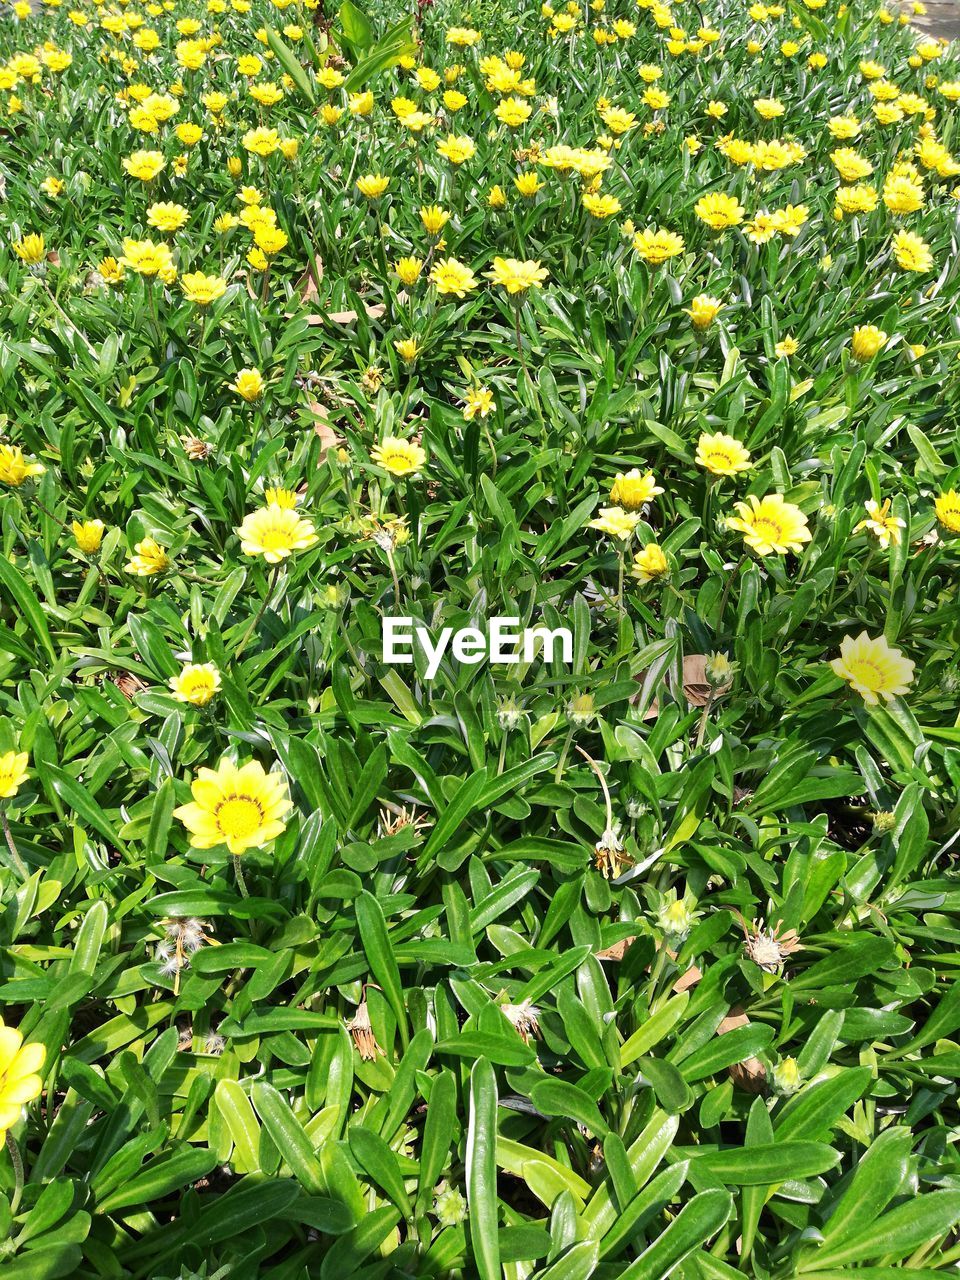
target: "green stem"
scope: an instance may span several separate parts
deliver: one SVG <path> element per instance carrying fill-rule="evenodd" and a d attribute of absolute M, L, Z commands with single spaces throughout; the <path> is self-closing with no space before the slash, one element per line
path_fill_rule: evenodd
<path fill-rule="evenodd" d="M 14 1173 L 14 1192 L 10 1204 L 10 1216 L 16 1215 L 22 1195 L 24 1184 L 24 1171 L 22 1159 L 16 1142 L 8 1130 L 5 1135 L 6 1145 Z"/>
<path fill-rule="evenodd" d="M 257 613 L 253 619 L 242 639 L 234 655 L 234 659 L 238 660 L 251 636 L 264 614 L 277 582 L 280 568 L 280 562 L 274 565 L 264 598 Z"/>
<path fill-rule="evenodd" d="M 240 893 L 243 898 L 248 898 L 249 894 L 244 874 L 242 868 L 240 855 L 233 855 L 232 859 L 237 887 Z"/>

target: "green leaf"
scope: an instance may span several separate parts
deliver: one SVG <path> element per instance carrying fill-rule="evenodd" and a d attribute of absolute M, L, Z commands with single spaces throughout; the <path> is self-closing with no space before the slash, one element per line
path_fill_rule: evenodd
<path fill-rule="evenodd" d="M 310 1193 L 317 1194 L 323 1192 L 325 1188 L 323 1173 L 309 1138 L 289 1106 L 274 1087 L 265 1081 L 257 1081 L 252 1088 L 252 1100 L 260 1119 L 272 1138 L 283 1159 L 302 1186 Z"/>
<path fill-rule="evenodd" d="M 465 1159 L 467 1198 L 470 1215 L 469 1224 L 470 1246 L 481 1280 L 501 1280 L 498 1230 L 499 1226 L 496 1163 L 497 1141 L 497 1086 L 493 1066 L 482 1057 L 475 1064 L 471 1072 L 469 1090 L 469 1110 Z"/>
<path fill-rule="evenodd" d="M 693 1197 L 640 1256 L 620 1273 L 619 1280 L 665 1280 L 688 1255 L 717 1233 L 731 1215 L 732 1197 L 722 1190 L 708 1190 Z"/>

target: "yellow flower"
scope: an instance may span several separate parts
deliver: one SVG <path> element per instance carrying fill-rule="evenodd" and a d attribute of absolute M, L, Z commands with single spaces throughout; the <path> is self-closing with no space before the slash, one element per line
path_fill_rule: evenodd
<path fill-rule="evenodd" d="M 852 689 L 861 695 L 868 706 L 876 706 L 881 698 L 888 701 L 907 692 L 913 679 L 914 663 L 898 649 L 891 648 L 884 637 L 872 638 L 864 631 L 857 637 L 845 636 L 841 642 L 840 657 L 832 660 L 830 666 L 834 673 L 849 684 Z"/>
<path fill-rule="evenodd" d="M 543 184 L 537 174 L 531 171 L 517 175 L 514 180 L 514 184 L 519 193 L 526 198 L 531 198 L 542 188 Z"/>
<path fill-rule="evenodd" d="M 221 677 L 218 668 L 212 662 L 202 664 L 188 664 L 183 667 L 180 673 L 169 680 L 169 685 L 176 701 L 202 707 L 209 703 L 221 688 Z"/>
<path fill-rule="evenodd" d="M 629 511 L 638 510 L 651 501 L 653 497 L 664 492 L 663 488 L 657 485 L 653 474 L 650 470 L 644 473 L 637 469 L 633 469 L 626 473 L 618 473 L 611 488 L 610 499 L 612 503 Z"/>
<path fill-rule="evenodd" d="M 929 271 L 933 265 L 933 256 L 928 244 L 920 236 L 908 231 L 899 231 L 893 238 L 892 246 L 894 257 L 902 270 L 921 273 Z"/>
<path fill-rule="evenodd" d="M 888 339 L 887 333 L 875 325 L 855 326 L 852 337 L 852 353 L 855 359 L 861 362 L 869 361 L 884 347 Z"/>
<path fill-rule="evenodd" d="M 65 188 L 65 181 L 54 176 L 49 176 L 40 183 L 40 189 L 49 197 L 54 199 L 60 196 Z"/>
<path fill-rule="evenodd" d="M 79 549 L 86 554 L 95 554 L 100 548 L 105 530 L 105 524 L 97 518 L 84 521 L 72 521 L 72 529 L 75 540 Z"/>
<path fill-rule="evenodd" d="M 373 93 L 369 91 L 350 93 L 348 97 L 348 108 L 351 114 L 359 116 L 367 116 L 372 112 L 375 101 Z"/>
<path fill-rule="evenodd" d="M 864 158 L 853 148 L 840 148 L 830 153 L 830 158 L 841 177 L 846 182 L 855 182 L 873 173 L 873 164 Z"/>
<path fill-rule="evenodd" d="M 29 462 L 25 459 L 20 447 L 0 444 L 0 482 L 14 487 L 19 487 L 29 478 L 43 473 L 45 469 L 41 463 Z"/>
<path fill-rule="evenodd" d="M 0 1017 L 0 1134 L 4 1133 L 17 1123 L 24 1105 L 40 1096 L 43 1085 L 39 1073 L 45 1058 L 45 1047 L 37 1043 L 23 1044 L 22 1033 L 17 1029 L 5 1026 Z"/>
<path fill-rule="evenodd" d="M 151 205 L 147 210 L 147 222 L 150 227 L 166 232 L 175 232 L 185 225 L 189 217 L 189 212 L 185 207 L 179 204 L 170 202 L 158 202 Z"/>
<path fill-rule="evenodd" d="M 450 213 L 446 211 L 438 205 L 420 207 L 419 214 L 422 224 L 429 235 L 438 236 L 451 217 Z"/>
<path fill-rule="evenodd" d="M 386 437 L 381 443 L 373 448 L 370 455 L 372 461 L 394 476 L 403 477 L 417 474 L 424 466 L 426 459 L 426 453 L 419 445 L 399 437 Z"/>
<path fill-rule="evenodd" d="M 260 398 L 265 385 L 263 377 L 259 370 L 252 368 L 240 368 L 233 382 L 228 385 L 245 401 L 252 402 Z"/>
<path fill-rule="evenodd" d="M 753 104 L 754 108 L 763 119 L 770 120 L 781 116 L 785 113 L 785 108 L 782 102 L 775 98 L 759 98 L 754 100 Z"/>
<path fill-rule="evenodd" d="M 45 243 L 43 235 L 35 233 L 29 233 L 14 241 L 12 246 L 15 253 L 23 262 L 31 265 L 39 263 L 45 257 Z"/>
<path fill-rule="evenodd" d="M 502 185 L 496 184 L 490 190 L 487 196 L 487 202 L 490 208 L 495 209 L 501 209 L 507 206 L 507 197 Z"/>
<path fill-rule="evenodd" d="M 935 499 L 934 504 L 937 518 L 944 527 L 955 533 L 960 533 L 960 493 L 952 489 L 944 492 Z"/>
<path fill-rule="evenodd" d="M 780 358 L 788 358 L 794 354 L 799 348 L 799 343 L 792 335 L 787 335 L 775 344 L 775 354 Z"/>
<path fill-rule="evenodd" d="M 525 123 L 533 112 L 530 105 L 515 97 L 509 97 L 502 100 L 495 109 L 494 113 L 501 122 L 511 128 L 515 128 Z"/>
<path fill-rule="evenodd" d="M 621 211 L 622 206 L 619 199 L 610 194 L 588 192 L 582 198 L 583 206 L 591 216 L 600 220 L 606 219 Z"/>
<path fill-rule="evenodd" d="M 714 475 L 729 477 L 747 470 L 751 467 L 751 454 L 742 443 L 730 435 L 719 432 L 713 435 L 702 433 L 699 438 L 696 456 L 696 462 Z"/>
<path fill-rule="evenodd" d="M 663 548 L 657 543 L 649 543 L 637 552 L 630 571 L 638 582 L 651 582 L 669 573 L 669 562 Z"/>
<path fill-rule="evenodd" d="M 684 252 L 685 244 L 683 237 L 676 233 L 651 227 L 636 233 L 633 238 L 633 248 L 648 265 L 658 266 Z"/>
<path fill-rule="evenodd" d="M 268 564 L 277 564 L 297 551 L 306 549 L 314 545 L 318 539 L 311 519 L 299 516 L 293 509 L 270 504 L 247 515 L 237 531 L 241 541 L 241 549 L 244 554 L 253 557 L 261 555 Z"/>
<path fill-rule="evenodd" d="M 165 167 L 166 161 L 162 153 L 157 151 L 138 150 L 122 161 L 123 167 L 130 176 L 145 182 L 153 180 Z"/>
<path fill-rule="evenodd" d="M 181 284 L 185 295 L 189 301 L 204 307 L 209 305 L 223 296 L 226 291 L 227 283 L 222 277 L 205 274 L 199 271 L 185 274 L 181 279 Z"/>
<path fill-rule="evenodd" d="M 200 142 L 203 136 L 203 132 L 201 127 L 191 122 L 185 122 L 175 127 L 175 133 L 178 139 L 184 146 L 191 147 Z"/>
<path fill-rule="evenodd" d="M 658 543 L 652 542 L 645 546 L 634 556 L 631 573 L 642 584 L 655 580 L 669 573 L 670 569 L 669 562 L 666 555 Z"/>
<path fill-rule="evenodd" d="M 694 207 L 695 214 L 714 230 L 721 230 L 739 225 L 743 220 L 746 211 L 735 197 L 722 193 L 711 193 L 700 198 Z"/>
<path fill-rule="evenodd" d="M 495 256 L 491 269 L 487 274 L 487 278 L 504 288 L 511 296 L 523 293 L 532 287 L 540 288 L 548 275 L 547 271 L 540 267 L 539 261 L 508 259 Z"/>
<path fill-rule="evenodd" d="M 14 797 L 27 778 L 28 754 L 10 751 L 0 755 L 0 798 L 7 799 Z"/>
<path fill-rule="evenodd" d="M 382 175 L 368 174 L 358 178 L 356 182 L 357 189 L 368 199 L 376 199 L 383 195 L 390 185 L 390 178 Z"/>
<path fill-rule="evenodd" d="M 698 330 L 703 330 L 709 327 L 723 306 L 722 301 L 705 294 L 701 294 L 692 299 L 690 307 L 685 309 L 686 313 L 690 316 L 693 326 Z"/>
<path fill-rule="evenodd" d="M 126 572 L 141 577 L 153 576 L 164 572 L 170 566 L 170 560 L 166 550 L 151 537 L 146 537 L 135 545 L 135 553 L 125 566 Z"/>
<path fill-rule="evenodd" d="M 156 243 L 150 240 L 139 241 L 128 238 L 124 240 L 124 255 L 120 263 L 138 274 L 149 277 L 165 273 L 174 265 L 170 249 L 165 243 Z"/>
<path fill-rule="evenodd" d="M 395 349 L 402 359 L 407 363 L 411 363 L 415 362 L 421 351 L 421 346 L 419 342 L 416 338 L 403 339 L 395 340 L 393 344 Z"/>
<path fill-rule="evenodd" d="M 487 387 L 477 387 L 469 390 L 466 394 L 464 407 L 462 411 L 465 420 L 470 421 L 478 417 L 482 419 L 488 416 L 495 407 L 493 392 Z"/>
<path fill-rule="evenodd" d="M 401 282 L 407 286 L 412 286 L 420 276 L 424 265 L 423 259 L 413 256 L 399 258 L 394 265 L 394 270 Z"/>
<path fill-rule="evenodd" d="M 606 508 L 601 508 L 599 516 L 588 523 L 588 527 L 596 529 L 612 538 L 625 542 L 630 539 L 640 518 L 639 514 L 628 512 L 618 506 Z"/>
<path fill-rule="evenodd" d="M 450 134 L 446 140 L 438 141 L 436 147 L 439 154 L 454 164 L 459 166 L 467 161 L 475 154 L 476 148 L 474 142 L 469 137 Z"/>
<path fill-rule="evenodd" d="M 285 780 L 280 774 L 267 773 L 259 762 L 251 761 L 239 767 L 224 758 L 216 769 L 201 768 L 191 786 L 193 801 L 174 810 L 174 814 L 189 831 L 191 847 L 202 849 L 225 845 L 230 853 L 237 856 L 252 848 L 262 847 L 283 833 L 286 826 L 284 818 L 291 807 Z"/>
<path fill-rule="evenodd" d="M 260 126 L 245 133 L 241 140 L 243 147 L 249 152 L 264 158 L 274 153 L 280 147 L 280 138 L 276 129 Z"/>
<path fill-rule="evenodd" d="M 900 530 L 905 527 L 905 521 L 890 514 L 891 499 L 887 499 L 881 504 L 871 499 L 864 504 L 869 517 L 856 525 L 853 532 L 857 533 L 866 528 L 876 536 L 881 547 L 886 550 L 890 545 L 899 546 L 901 539 Z"/>
<path fill-rule="evenodd" d="M 261 222 L 253 228 L 254 240 L 257 248 L 268 257 L 272 257 L 279 253 L 288 244 L 288 235 L 278 227 Z"/>
<path fill-rule="evenodd" d="M 429 277 L 439 292 L 445 294 L 450 293 L 462 298 L 479 285 L 472 270 L 464 264 L 453 258 L 438 260 Z"/>
<path fill-rule="evenodd" d="M 759 499 L 754 495 L 750 495 L 748 501 L 735 503 L 736 517 L 727 520 L 728 528 L 744 533 L 744 543 L 762 556 L 773 553 L 784 555 L 789 551 L 800 552 L 804 543 L 810 541 L 812 536 L 809 530 L 806 517 L 799 507 L 785 501 L 779 494 L 772 494 Z"/>
<path fill-rule="evenodd" d="M 924 191 L 921 183 L 904 174 L 891 173 L 885 180 L 882 191 L 883 202 L 890 211 L 899 215 L 907 214 L 920 210 L 924 207 Z"/>
<path fill-rule="evenodd" d="M 281 507 L 287 509 L 295 509 L 300 498 L 296 491 L 280 487 L 267 487 L 264 492 L 267 505 Z"/>

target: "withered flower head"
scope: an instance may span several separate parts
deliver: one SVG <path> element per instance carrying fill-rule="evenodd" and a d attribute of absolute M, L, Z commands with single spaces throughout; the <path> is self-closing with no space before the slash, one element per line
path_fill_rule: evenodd
<path fill-rule="evenodd" d="M 750 925 L 740 916 L 740 921 L 744 936 L 744 950 L 748 958 L 758 965 L 765 973 L 777 973 L 785 962 L 788 956 L 799 950 L 803 949 L 796 931 L 791 929 L 782 934 L 779 933 L 781 921 L 770 928 L 766 927 L 762 918 Z"/>
<path fill-rule="evenodd" d="M 384 1051 L 377 1041 L 373 1032 L 366 1001 L 364 998 L 358 1006 L 354 1018 L 346 1023 L 346 1028 L 351 1035 L 362 1060 L 367 1061 L 372 1061 L 383 1055 Z"/>

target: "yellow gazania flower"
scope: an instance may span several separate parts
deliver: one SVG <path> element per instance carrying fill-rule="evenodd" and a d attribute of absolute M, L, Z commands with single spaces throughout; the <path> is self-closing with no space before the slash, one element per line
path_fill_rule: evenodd
<path fill-rule="evenodd" d="M 794 337 L 789 334 L 775 344 L 775 354 L 780 358 L 788 358 L 796 353 L 799 348 L 799 343 Z"/>
<path fill-rule="evenodd" d="M 955 533 L 960 533 L 960 494 L 954 488 L 936 497 L 934 501 L 935 510 L 937 518 L 944 527 Z"/>
<path fill-rule="evenodd" d="M 300 497 L 296 491 L 276 486 L 265 488 L 264 494 L 267 505 L 276 506 L 292 510 L 296 507 Z"/>
<path fill-rule="evenodd" d="M 203 136 L 203 131 L 201 127 L 191 122 L 184 122 L 175 127 L 175 133 L 178 139 L 184 146 L 192 147 L 202 140 Z"/>
<path fill-rule="evenodd" d="M 465 420 L 470 421 L 476 418 L 486 418 L 495 407 L 493 392 L 489 388 L 483 387 L 471 388 L 466 394 L 462 413 Z"/>
<path fill-rule="evenodd" d="M 756 98 L 753 103 L 753 107 L 763 119 L 770 120 L 782 116 L 785 111 L 784 104 L 779 100 L 775 98 Z"/>
<path fill-rule="evenodd" d="M 12 248 L 19 259 L 29 265 L 34 265 L 42 261 L 45 255 L 45 241 L 43 235 L 35 233 L 30 233 L 13 242 Z"/>
<path fill-rule="evenodd" d="M 77 546 L 84 554 L 95 554 L 100 548 L 105 530 L 105 524 L 98 518 L 84 521 L 73 521 L 71 526 Z"/>
<path fill-rule="evenodd" d="M 256 247 L 267 257 L 273 257 L 284 249 L 288 243 L 288 235 L 277 226 L 260 223 L 253 228 L 253 234 Z"/>
<path fill-rule="evenodd" d="M 61 195 L 65 188 L 65 182 L 55 176 L 51 175 L 44 179 L 40 184 L 40 188 L 50 199 L 55 199 Z"/>
<path fill-rule="evenodd" d="M 869 361 L 884 347 L 888 339 L 887 333 L 873 324 L 864 326 L 855 326 L 851 342 L 853 358 L 861 362 Z"/>
<path fill-rule="evenodd" d="M 762 556 L 774 553 L 784 556 L 788 551 L 801 552 L 804 543 L 811 541 L 811 536 L 806 517 L 800 508 L 786 501 L 778 494 L 772 494 L 759 499 L 754 495 L 750 495 L 748 501 L 735 503 L 736 517 L 728 518 L 727 523 L 729 528 L 743 533 L 745 544 Z"/>
<path fill-rule="evenodd" d="M 699 219 L 715 230 L 721 230 L 739 225 L 745 216 L 745 210 L 736 197 L 716 192 L 701 197 L 693 208 Z"/>
<path fill-rule="evenodd" d="M 633 238 L 633 248 L 646 263 L 653 266 L 658 266 L 684 252 L 685 244 L 683 237 L 676 233 L 651 227 L 636 233 Z"/>
<path fill-rule="evenodd" d="M 375 103 L 374 94 L 370 91 L 350 93 L 348 97 L 348 109 L 351 114 L 359 116 L 368 116 L 372 111 Z"/>
<path fill-rule="evenodd" d="M 419 214 L 422 224 L 429 235 L 438 236 L 452 215 L 437 205 L 420 207 Z"/>
<path fill-rule="evenodd" d="M 170 560 L 166 550 L 151 537 L 146 537 L 135 545 L 135 553 L 125 565 L 125 571 L 136 576 L 143 577 L 154 576 L 162 573 L 170 566 Z"/>
<path fill-rule="evenodd" d="M 630 539 L 640 519 L 639 514 L 625 511 L 622 507 L 615 506 L 607 508 L 601 508 L 599 516 L 589 522 L 587 527 L 595 529 L 614 539 L 626 542 Z"/>
<path fill-rule="evenodd" d="M 243 147 L 249 152 L 264 158 L 269 156 L 280 148 L 280 138 L 276 129 L 261 126 L 245 132 L 241 140 Z"/>
<path fill-rule="evenodd" d="M 19 446 L 0 444 L 0 482 L 14 487 L 18 487 L 31 477 L 42 474 L 45 469 L 42 464 L 26 460 Z"/>
<path fill-rule="evenodd" d="M 471 158 L 475 154 L 476 148 L 473 140 L 468 137 L 449 134 L 447 139 L 437 142 L 436 147 L 438 153 L 455 165 L 459 166 Z"/>
<path fill-rule="evenodd" d="M 396 339 L 393 344 L 395 349 L 405 363 L 411 363 L 415 362 L 421 351 L 421 345 L 416 338 Z"/>
<path fill-rule="evenodd" d="M 10 751 L 0 755 L 0 798 L 7 799 L 14 797 L 27 778 L 28 754 Z"/>
<path fill-rule="evenodd" d="M 259 399 L 262 394 L 265 385 L 263 377 L 259 370 L 253 367 L 240 369 L 232 383 L 228 384 L 240 397 L 249 403 Z"/>
<path fill-rule="evenodd" d="M 450 111 L 455 113 L 463 108 L 468 103 L 468 98 L 462 93 L 453 89 L 449 89 L 444 92 L 442 99 L 445 107 Z"/>
<path fill-rule="evenodd" d="M 416 256 L 400 257 L 394 264 L 394 270 L 401 282 L 406 286 L 412 286 L 420 277 L 424 264 L 424 260 Z"/>
<path fill-rule="evenodd" d="M 582 200 L 583 206 L 591 216 L 599 220 L 604 220 L 613 216 L 621 211 L 622 206 L 620 200 L 611 194 L 587 192 L 583 195 Z"/>
<path fill-rule="evenodd" d="M 855 182 L 873 173 L 873 165 L 852 148 L 840 148 L 830 153 L 830 158 L 841 177 L 846 182 Z"/>
<path fill-rule="evenodd" d="M 849 684 L 852 689 L 861 695 L 867 705 L 876 706 L 881 698 L 888 701 L 907 692 L 913 679 L 914 663 L 898 649 L 890 647 L 884 637 L 872 638 L 864 631 L 857 637 L 845 636 L 841 642 L 840 657 L 832 660 L 830 666 L 834 673 Z"/>
<path fill-rule="evenodd" d="M 881 547 L 886 550 L 890 545 L 899 546 L 901 539 L 900 530 L 905 527 L 905 521 L 890 514 L 891 499 L 887 499 L 881 504 L 871 499 L 864 504 L 868 514 L 867 518 L 856 525 L 852 532 L 856 533 L 866 529 L 876 536 Z"/>
<path fill-rule="evenodd" d="M 214 663 L 186 664 L 179 674 L 170 678 L 169 685 L 176 701 L 202 707 L 209 703 L 221 688 L 221 677 L 218 669 Z"/>
<path fill-rule="evenodd" d="M 469 292 L 478 287 L 478 282 L 472 270 L 464 264 L 453 258 L 446 258 L 438 261 L 431 270 L 430 279 L 439 292 L 445 294 L 450 293 L 462 298 Z"/>
<path fill-rule="evenodd" d="M 401 477 L 416 475 L 423 467 L 426 461 L 426 453 L 419 445 L 399 437 L 387 437 L 370 451 L 371 460 L 394 476 Z"/>
<path fill-rule="evenodd" d="M 390 177 L 382 175 L 369 174 L 359 177 L 356 181 L 356 187 L 367 199 L 376 199 L 383 195 L 390 185 Z"/>
<path fill-rule="evenodd" d="M 523 196 L 527 198 L 532 198 L 544 185 L 541 181 L 538 175 L 534 172 L 527 172 L 517 175 L 514 179 L 514 184 L 518 192 Z"/>
<path fill-rule="evenodd" d="M 541 288 L 549 273 L 539 265 L 539 261 L 508 259 L 495 256 L 491 269 L 487 274 L 487 278 L 504 288 L 511 296 L 523 293 L 532 287 Z"/>
<path fill-rule="evenodd" d="M 633 468 L 630 472 L 617 474 L 610 491 L 610 502 L 629 511 L 636 511 L 651 501 L 653 497 L 664 492 L 663 488 L 657 484 L 652 471 L 643 472 Z"/>
<path fill-rule="evenodd" d="M 216 769 L 201 768 L 191 786 L 193 801 L 174 810 L 174 814 L 189 831 L 191 847 L 202 849 L 225 845 L 232 855 L 239 855 L 252 848 L 262 847 L 282 834 L 286 826 L 284 819 L 291 806 L 284 778 L 280 774 L 267 773 L 256 760 L 239 767 L 225 758 Z"/>
<path fill-rule="evenodd" d="M 530 117 L 532 113 L 532 107 L 522 100 L 515 97 L 509 97 L 502 100 L 495 109 L 494 113 L 499 120 L 508 127 L 516 128 L 525 123 Z"/>
<path fill-rule="evenodd" d="M 168 272 L 173 266 L 172 254 L 167 244 L 144 240 L 140 241 L 129 238 L 124 240 L 124 254 L 121 260 L 122 265 L 143 276 L 151 277 Z"/>
<path fill-rule="evenodd" d="M 906 271 L 922 273 L 928 271 L 932 268 L 934 260 L 929 246 L 920 236 L 908 231 L 900 231 L 894 235 L 891 249 L 900 268 Z"/>
<path fill-rule="evenodd" d="M 670 566 L 666 555 L 658 543 L 652 542 L 645 546 L 634 556 L 631 573 L 640 583 L 644 584 L 664 576 L 670 572 Z"/>
<path fill-rule="evenodd" d="M 206 307 L 224 295 L 227 288 L 227 282 L 221 276 L 207 275 L 200 271 L 185 274 L 181 279 L 182 288 L 187 299 L 199 306 Z"/>
<path fill-rule="evenodd" d="M 270 504 L 247 515 L 237 531 L 241 541 L 241 551 L 251 557 L 262 556 L 268 564 L 277 564 L 297 551 L 306 549 L 314 545 L 318 540 L 313 522 L 289 508 Z"/>
<path fill-rule="evenodd" d="M 189 212 L 184 206 L 171 202 L 156 202 L 147 209 L 147 222 L 150 227 L 166 232 L 175 232 L 184 226 L 189 218 Z"/>
<path fill-rule="evenodd" d="M 885 179 L 882 190 L 882 198 L 886 207 L 895 214 L 904 215 L 921 210 L 924 206 L 925 201 L 922 183 L 904 174 L 891 174 Z"/>
<path fill-rule="evenodd" d="M 18 1029 L 5 1026 L 0 1017 L 0 1135 L 5 1134 L 18 1120 L 25 1105 L 40 1096 L 43 1085 L 39 1072 L 43 1064 L 46 1052 L 43 1045 L 36 1043 L 23 1044 L 22 1034 Z"/>
<path fill-rule="evenodd" d="M 689 308 L 684 309 L 689 316 L 694 327 L 698 330 L 704 330 L 710 326 L 723 306 L 720 300 L 705 294 L 701 294 L 693 298 Z"/>
<path fill-rule="evenodd" d="M 166 161 L 162 153 L 157 151 L 138 150 L 122 160 L 123 167 L 130 176 L 139 180 L 146 182 L 153 180 L 165 167 Z"/>
<path fill-rule="evenodd" d="M 740 441 L 729 435 L 719 432 L 713 435 L 702 433 L 699 438 L 696 456 L 696 462 L 714 475 L 729 477 L 750 469 L 751 465 L 751 456 L 749 451 Z"/>

